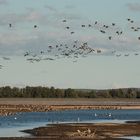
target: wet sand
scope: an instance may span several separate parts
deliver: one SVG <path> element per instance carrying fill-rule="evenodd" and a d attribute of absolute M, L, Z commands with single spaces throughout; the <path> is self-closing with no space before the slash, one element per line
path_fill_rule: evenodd
<path fill-rule="evenodd" d="M 71 110 L 76 109 L 74 110 L 85 109 L 98 109 L 96 110 L 105 109 L 140 109 L 140 100 L 138 99 L 50 99 L 44 98 L 46 99 L 42 99 L 34 98 L 36 99 L 30 98 L 0 98 L 0 115 L 4 115 L 5 116 L 14 114 L 18 112 L 44 112 L 48 111 L 67 110 Z"/>

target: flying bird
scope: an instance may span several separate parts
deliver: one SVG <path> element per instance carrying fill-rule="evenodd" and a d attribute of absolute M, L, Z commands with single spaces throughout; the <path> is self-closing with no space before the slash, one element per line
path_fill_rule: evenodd
<path fill-rule="evenodd" d="M 24 55 L 24 57 L 28 56 L 29 54 L 29 52 L 26 52 Z"/>
<path fill-rule="evenodd" d="M 112 26 L 115 26 L 115 23 L 112 23 Z"/>
<path fill-rule="evenodd" d="M 34 28 L 37 28 L 39 26 L 35 25 L 34 24 Z"/>
<path fill-rule="evenodd" d="M 92 27 L 91 23 L 90 25 L 89 23 L 88 27 Z"/>
<path fill-rule="evenodd" d="M 10 22 L 9 25 L 10 29 L 12 26 L 12 24 Z"/>
<path fill-rule="evenodd" d="M 115 56 L 119 57 L 122 55 L 120 54 L 118 54 Z"/>
<path fill-rule="evenodd" d="M 99 22 L 95 21 L 95 25 L 96 24 Z"/>
<path fill-rule="evenodd" d="M 97 53 L 101 53 L 101 50 L 97 50 Z"/>
<path fill-rule="evenodd" d="M 61 21 L 64 22 L 68 22 L 65 20 Z"/>
<path fill-rule="evenodd" d="M 126 20 L 131 21 L 131 19 L 129 18 Z"/>
<path fill-rule="evenodd" d="M 85 25 L 81 25 L 81 27 L 85 27 Z"/>
<path fill-rule="evenodd" d="M 109 40 L 113 39 L 112 38 L 112 36 L 109 36 Z"/>
<path fill-rule="evenodd" d="M 76 32 L 71 32 L 71 34 L 74 34 Z"/>
<path fill-rule="evenodd" d="M 130 55 L 128 54 L 123 55 L 127 57 Z"/>
<path fill-rule="evenodd" d="M 140 55 L 137 53 L 135 53 L 135 56 Z"/>
<path fill-rule="evenodd" d="M 101 33 L 107 33 L 103 30 L 100 30 Z"/>

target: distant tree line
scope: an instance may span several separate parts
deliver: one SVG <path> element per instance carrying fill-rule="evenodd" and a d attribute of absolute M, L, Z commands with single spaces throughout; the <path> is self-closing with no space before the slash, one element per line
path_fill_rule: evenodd
<path fill-rule="evenodd" d="M 131 88 L 125 89 L 117 89 L 99 90 L 82 90 L 67 88 L 69 89 L 60 89 L 52 87 L 43 87 L 39 86 L 37 87 L 33 87 L 27 86 L 24 88 L 13 87 L 13 88 L 9 86 L 4 86 L 6 87 L 0 87 L 0 98 L 16 98 L 14 97 L 21 98 L 140 98 L 140 89 L 134 88 L 136 89 Z"/>

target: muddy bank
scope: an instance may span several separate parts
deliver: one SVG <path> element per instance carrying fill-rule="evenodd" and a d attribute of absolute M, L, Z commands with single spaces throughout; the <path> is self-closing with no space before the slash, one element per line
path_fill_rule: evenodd
<path fill-rule="evenodd" d="M 33 104 L 28 105 L 24 104 L 14 105 L 9 104 L 5 105 L 6 104 L 1 104 L 0 107 L 0 116 L 5 116 L 12 115 L 19 112 L 44 112 L 51 111 L 68 110 L 85 110 L 89 109 L 96 110 L 111 110 L 128 109 L 140 109 L 140 106 L 119 106 L 115 105 L 117 106 L 112 105 L 108 106 L 110 105 L 49 105 L 51 106 L 45 105 L 31 105 Z"/>
<path fill-rule="evenodd" d="M 98 140 L 100 139 L 95 139 L 91 138 L 93 139 L 89 138 L 84 139 L 86 138 L 63 138 L 65 137 L 59 139 L 53 138 L 0 138 L 0 140 Z M 103 140 L 131 140 L 129 139 L 115 138 L 114 138 L 106 138 Z"/>
<path fill-rule="evenodd" d="M 19 112 L 44 112 L 51 111 L 66 110 L 75 110 L 90 109 L 95 109 L 99 110 L 106 109 L 121 109 L 120 105 L 119 107 L 117 106 L 101 106 L 83 105 L 85 106 L 81 105 L 50 105 L 52 106 L 44 105 L 21 105 L 23 104 L 17 105 L 11 105 L 9 104 L 7 105 L 3 104 L 5 105 L 0 105 L 0 115 L 3 116 L 12 115 Z"/>
<path fill-rule="evenodd" d="M 24 130 L 23 132 L 31 134 L 32 136 L 45 138 L 49 140 L 50 139 L 54 139 L 58 140 L 62 139 L 63 140 L 68 139 L 72 140 L 76 139 L 77 140 L 82 139 L 82 140 L 86 139 L 91 140 L 91 139 L 98 140 L 111 140 L 120 139 L 120 137 L 129 136 L 140 136 L 140 123 L 134 122 L 131 123 L 122 124 L 112 123 L 105 123 L 87 124 L 78 123 L 76 124 L 55 124 L 49 125 L 45 127 L 41 127 L 28 130 Z"/>
<path fill-rule="evenodd" d="M 132 136 L 140 136 L 140 123 L 136 121 L 133 122 L 125 123 L 126 124 L 110 123 L 88 123 L 84 123 L 58 124 L 52 124 L 48 125 L 45 127 L 41 127 L 32 129 L 24 130 L 21 132 L 28 133 L 31 135 L 28 137 L 22 137 L 4 138 L 0 138 L 0 140 L 130 140 L 125 138 L 121 138 L 119 137 Z"/>

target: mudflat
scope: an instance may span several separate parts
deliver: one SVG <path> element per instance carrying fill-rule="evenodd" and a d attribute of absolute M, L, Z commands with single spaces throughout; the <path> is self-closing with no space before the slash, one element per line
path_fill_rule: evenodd
<path fill-rule="evenodd" d="M 128 123 L 123 124 L 113 123 L 96 123 L 94 124 L 90 123 L 84 124 L 86 123 L 68 124 L 57 124 L 49 125 L 46 127 L 41 127 L 30 130 L 27 130 L 23 131 L 32 134 L 33 136 L 51 138 L 51 137 L 54 138 L 58 139 L 58 140 L 62 138 L 74 139 L 99 139 L 97 140 L 104 139 L 114 139 L 126 136 L 140 136 L 140 122 L 130 122 Z"/>
<path fill-rule="evenodd" d="M 83 109 L 98 109 L 96 110 L 103 109 L 140 109 L 140 100 L 138 99 L 93 99 L 69 98 L 62 98 L 58 99 L 50 98 L 0 98 L 0 115 L 5 115 L 5 116 L 14 114 L 18 112 L 43 112 L 50 111 L 65 110 L 69 110 L 78 109 L 76 110 Z"/>
<path fill-rule="evenodd" d="M 140 136 L 140 122 L 129 122 L 127 123 L 122 124 L 114 123 L 94 123 L 80 123 L 62 124 L 52 124 L 45 126 L 47 127 L 42 127 L 26 130 L 23 131 L 23 132 L 31 134 L 31 137 L 25 138 L 0 138 L 0 140 L 126 140 L 126 138 L 122 138 L 122 137 L 129 136 Z"/>

